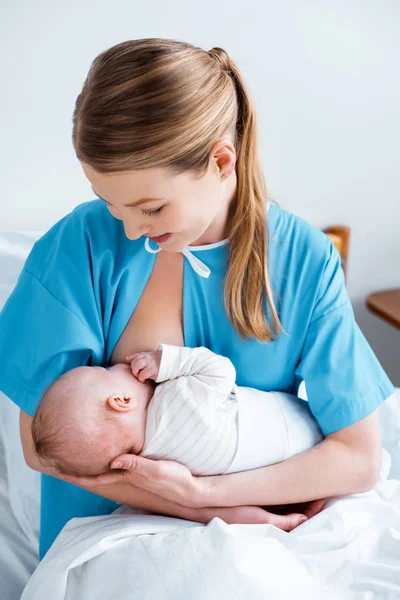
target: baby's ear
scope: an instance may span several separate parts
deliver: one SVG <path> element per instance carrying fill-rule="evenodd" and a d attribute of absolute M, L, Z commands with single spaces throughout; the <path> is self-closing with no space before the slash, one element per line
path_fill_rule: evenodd
<path fill-rule="evenodd" d="M 113 394 L 107 398 L 107 402 L 112 409 L 118 412 L 127 412 L 132 410 L 137 407 L 137 402 L 135 402 L 131 396 L 126 396 L 119 394 Z"/>

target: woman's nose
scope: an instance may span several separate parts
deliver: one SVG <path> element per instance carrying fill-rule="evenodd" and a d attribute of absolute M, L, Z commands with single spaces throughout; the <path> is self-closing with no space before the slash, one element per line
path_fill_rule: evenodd
<path fill-rule="evenodd" d="M 132 225 L 127 223 L 124 220 L 124 227 L 126 236 L 131 240 L 135 240 L 146 234 L 149 231 L 147 226 L 136 227 Z"/>

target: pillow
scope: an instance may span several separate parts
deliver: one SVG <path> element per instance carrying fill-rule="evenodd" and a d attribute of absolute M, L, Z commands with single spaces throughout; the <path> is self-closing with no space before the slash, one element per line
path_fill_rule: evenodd
<path fill-rule="evenodd" d="M 1 473 L 0 477 L 5 478 L 11 510 L 22 530 L 34 547 L 38 548 L 38 543 L 40 516 L 40 473 L 29 468 L 26 463 L 23 454 L 19 431 L 19 407 L 0 391 L 0 437 L 4 448 L 6 473 Z M 26 259 L 35 241 L 45 233 L 40 231 L 24 232 L 0 231 L 0 311 L 14 287 Z"/>

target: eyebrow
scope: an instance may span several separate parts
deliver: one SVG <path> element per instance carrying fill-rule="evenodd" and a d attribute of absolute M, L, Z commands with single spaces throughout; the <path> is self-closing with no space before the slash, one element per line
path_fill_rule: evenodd
<path fill-rule="evenodd" d="M 143 198 L 134 202 L 129 203 L 122 206 L 128 207 L 141 206 L 139 205 L 145 204 L 152 201 L 163 200 L 166 198 L 158 198 L 152 197 L 154 198 Z M 97 196 L 102 199 L 102 196 L 96 192 L 96 191 L 92 185 L 91 187 L 96 196 Z"/>

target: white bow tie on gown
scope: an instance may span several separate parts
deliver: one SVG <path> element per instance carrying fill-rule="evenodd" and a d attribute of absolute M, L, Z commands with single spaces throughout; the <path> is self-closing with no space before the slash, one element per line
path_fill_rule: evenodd
<path fill-rule="evenodd" d="M 203 246 L 187 246 L 179 251 L 184 254 L 189 261 L 193 269 L 201 276 L 205 278 L 208 278 L 211 272 L 209 268 L 201 261 L 191 252 L 190 247 L 196 250 L 204 250 L 226 244 L 230 240 L 226 239 L 221 241 L 214 244 L 207 244 Z M 146 237 L 145 243 L 145 247 L 148 252 L 153 253 L 157 253 L 163 249 L 159 245 L 157 249 L 152 249 L 149 242 L 149 238 Z"/>

